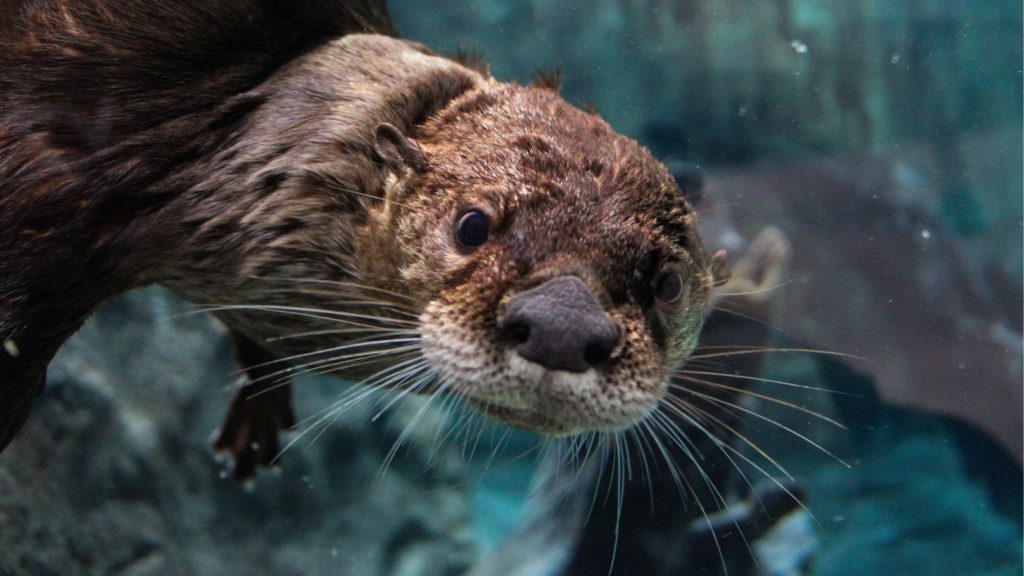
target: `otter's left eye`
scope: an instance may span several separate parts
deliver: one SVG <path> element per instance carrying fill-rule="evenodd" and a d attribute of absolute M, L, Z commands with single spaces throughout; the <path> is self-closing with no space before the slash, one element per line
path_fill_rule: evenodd
<path fill-rule="evenodd" d="M 458 222 L 456 237 L 459 243 L 464 248 L 471 249 L 479 246 L 483 244 L 488 240 L 490 232 L 490 221 L 487 215 L 479 210 L 470 210 L 462 215 Z"/>
<path fill-rule="evenodd" d="M 673 305 L 678 303 L 683 297 L 685 290 L 685 285 L 682 276 L 678 271 L 672 270 L 668 270 L 660 273 L 656 281 L 655 288 L 655 296 L 661 303 Z"/>

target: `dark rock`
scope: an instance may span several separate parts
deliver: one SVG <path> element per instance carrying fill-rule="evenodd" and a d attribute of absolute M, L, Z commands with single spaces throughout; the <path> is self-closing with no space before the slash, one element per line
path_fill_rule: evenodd
<path fill-rule="evenodd" d="M 465 571 L 475 556 L 460 458 L 454 448 L 441 449 L 443 465 L 434 468 L 427 484 L 420 475 L 421 468 L 397 466 L 381 477 L 378 473 L 382 450 L 366 406 L 328 428 L 312 446 L 304 440 L 284 454 L 280 474 L 262 474 L 249 490 L 233 482 L 215 461 L 207 443 L 225 408 L 234 370 L 223 330 L 208 316 L 190 314 L 187 306 L 161 289 L 130 293 L 101 310 L 62 351 L 51 367 L 48 386 L 22 432 L 0 458 L 0 574 L 192 575 L 211 574 L 392 574 L 402 565 L 418 574 L 446 575 Z M 297 397 L 302 414 L 313 414 L 348 386 L 335 380 L 301 381 Z M 414 460 L 425 462 L 427 445 L 414 442 L 406 449 Z M 403 415 L 394 413 L 379 420 L 396 428 L 404 427 Z M 417 526 L 416 538 L 405 538 L 409 526 Z M 433 429 L 418 434 L 431 438 Z"/>

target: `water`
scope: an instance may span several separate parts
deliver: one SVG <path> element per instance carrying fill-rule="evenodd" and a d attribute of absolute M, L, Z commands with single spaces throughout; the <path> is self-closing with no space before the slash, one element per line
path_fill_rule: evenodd
<path fill-rule="evenodd" d="M 536 436 L 428 410 L 412 398 L 377 419 L 370 401 L 284 454 L 278 474 L 263 472 L 248 490 L 237 486 L 206 446 L 229 400 L 233 366 L 223 327 L 158 287 L 127 294 L 101 309 L 59 353 L 29 422 L 0 460 L 0 574 L 283 574 L 575 576 L 722 573 L 733 575 L 1020 574 L 1022 569 L 1022 143 L 1021 4 L 1013 1 L 816 2 L 791 0 L 767 3 L 660 0 L 401 2 L 388 4 L 401 34 L 444 53 L 464 47 L 481 49 L 497 79 L 529 82 L 536 70 L 562 70 L 562 96 L 578 105 L 591 105 L 617 130 L 637 139 L 680 174 L 699 166 L 706 186 L 696 203 L 707 247 L 728 249 L 739 283 L 709 322 L 708 335 L 719 345 L 747 345 L 781 350 L 747 358 L 710 358 L 692 371 L 743 371 L 717 380 L 746 390 L 732 410 L 739 418 L 726 450 L 700 438 L 694 458 L 715 484 L 708 488 L 692 462 L 684 470 L 698 498 L 681 494 L 651 444 L 637 440 L 622 495 L 594 459 L 570 487 L 554 449 L 543 452 Z M 329 379 L 309 377 L 295 387 L 299 418 L 315 414 L 347 387 Z M 422 417 L 384 474 L 381 467 L 408 424 Z M 705 513 L 734 519 L 709 532 Z"/>
<path fill-rule="evenodd" d="M 810 417 L 776 409 L 774 415 L 851 465 L 849 469 L 806 443 L 760 420 L 755 438 L 807 488 L 807 507 L 816 519 L 817 547 L 809 562 L 813 574 L 1008 574 L 1020 572 L 1021 456 L 1021 64 L 1019 3 L 991 2 L 969 6 L 946 2 L 816 4 L 798 1 L 763 4 L 635 1 L 584 3 L 527 2 L 514 10 L 478 2 L 454 12 L 405 6 L 394 10 L 404 31 L 432 46 L 480 46 L 498 76 L 528 81 L 535 68 L 560 67 L 567 99 L 591 104 L 618 129 L 638 138 L 662 158 L 696 162 L 709 173 L 705 234 L 722 244 L 742 246 L 767 225 L 777 226 L 792 244 L 792 260 L 775 295 L 771 342 L 793 342 L 866 357 L 845 359 L 841 370 L 782 354 L 769 360 L 781 379 L 852 392 L 855 398 L 809 393 L 787 394 L 794 402 L 836 415 L 850 430 L 834 430 Z M 764 393 L 780 394 L 779 387 L 763 383 Z"/>

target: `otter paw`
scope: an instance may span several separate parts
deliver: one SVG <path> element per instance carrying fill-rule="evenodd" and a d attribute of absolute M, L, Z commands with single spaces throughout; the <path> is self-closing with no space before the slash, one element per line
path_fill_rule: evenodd
<path fill-rule="evenodd" d="M 296 424 L 291 404 L 290 382 L 271 387 L 259 387 L 247 382 L 237 389 L 223 423 L 214 436 L 213 446 L 216 451 L 229 454 L 233 461 L 233 474 L 236 480 L 245 481 L 254 477 L 257 466 L 274 467 L 280 450 L 279 432 L 291 428 Z"/>
<path fill-rule="evenodd" d="M 783 282 L 792 256 L 792 247 L 786 235 L 779 229 L 773 226 L 769 226 L 759 232 L 750 245 L 744 257 L 744 265 L 750 269 L 750 279 L 754 286 L 762 290 L 768 289 Z"/>
<path fill-rule="evenodd" d="M 772 298 L 776 289 L 787 283 L 787 275 L 792 254 L 791 244 L 783 232 L 776 227 L 767 227 L 756 236 L 740 259 L 732 269 L 731 277 L 723 285 L 717 296 L 739 304 L 755 308 L 764 307 Z"/>

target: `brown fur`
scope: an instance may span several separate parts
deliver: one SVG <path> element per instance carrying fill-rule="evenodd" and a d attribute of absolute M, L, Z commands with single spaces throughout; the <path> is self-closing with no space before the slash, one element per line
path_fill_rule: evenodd
<path fill-rule="evenodd" d="M 693 226 L 694 215 L 670 176 L 641 146 L 613 132 L 602 119 L 569 106 L 547 87 L 529 87 L 492 83 L 459 98 L 415 133 L 427 156 L 429 168 L 406 181 L 396 214 L 398 234 L 379 252 L 402 255 L 403 281 L 427 305 L 423 323 L 425 354 L 445 380 L 474 403 L 512 424 L 554 433 L 621 428 L 645 416 L 663 394 L 668 371 L 680 363 L 695 345 L 711 285 L 708 265 Z M 568 274 L 581 276 L 602 301 L 623 336 L 609 368 L 578 376 L 545 374 L 536 366 L 521 366 L 497 328 L 504 301 L 550 277 Z M 453 233 L 435 234 L 439 222 L 453 227 L 459 209 L 478 206 L 493 215 L 494 240 L 469 256 L 459 256 L 452 243 Z M 678 266 L 687 280 L 689 297 L 678 307 L 660 310 L 653 298 L 653 282 L 665 265 Z"/>
<path fill-rule="evenodd" d="M 667 374 L 694 346 L 712 283 L 708 262 L 695 234 L 692 211 L 663 167 L 635 142 L 616 134 L 601 119 L 568 106 L 551 88 L 506 85 L 411 42 L 356 31 L 391 33 L 384 9 L 376 2 L 191 2 L 165 9 L 148 2 L 42 0 L 14 4 L 0 22 L 4 43 L 0 59 L 0 341 L 13 343 L 19 354 L 0 352 L 0 448 L 7 444 L 23 420 L 55 350 L 101 302 L 126 289 L 162 282 L 193 302 L 215 305 L 274 305 L 356 312 L 381 319 L 408 313 L 419 315 L 425 357 L 458 393 L 512 424 L 558 433 L 585 429 L 621 427 L 640 418 L 663 393 Z M 578 274 L 602 300 L 623 335 L 610 368 L 585 384 L 511 365 L 495 326 L 504 302 L 517 291 L 559 274 Z M 351 336 L 325 334 L 275 341 L 274 337 L 337 327 L 336 318 L 230 309 L 219 313 L 229 325 L 276 356 L 310 352 L 352 341 Z M 469 256 L 452 246 L 455 212 L 468 206 L 483 209 L 495 219 L 493 240 Z M 665 266 L 676 266 L 685 276 L 689 295 L 678 307 L 659 307 L 652 295 L 654 277 Z M 423 161 L 404 165 L 375 150 L 375 131 L 382 122 L 396 126 Z M 370 287 L 339 294 L 339 282 Z M 467 360 L 483 367 L 476 372 L 458 367 Z"/>

